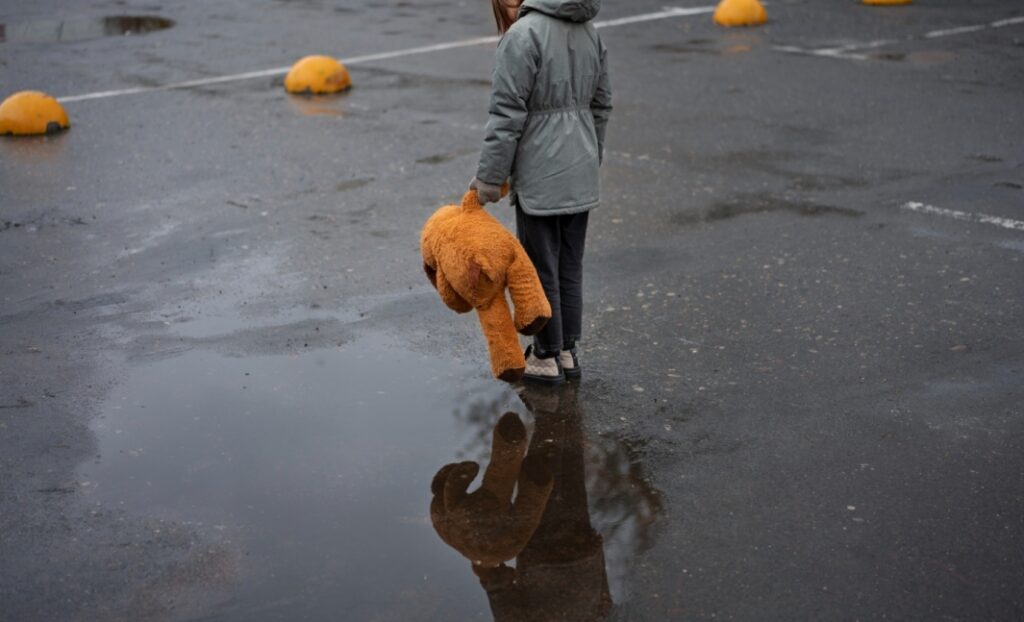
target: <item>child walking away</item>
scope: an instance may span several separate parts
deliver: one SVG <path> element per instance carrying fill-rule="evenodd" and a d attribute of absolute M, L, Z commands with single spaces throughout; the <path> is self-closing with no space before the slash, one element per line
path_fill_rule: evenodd
<path fill-rule="evenodd" d="M 589 211 L 599 205 L 599 168 L 603 155 L 605 129 L 612 109 L 605 48 L 591 22 L 601 8 L 599 0 L 518 0 L 491 0 L 498 28 L 504 35 L 498 46 L 486 133 L 476 177 L 472 183 L 482 203 L 499 201 L 501 185 L 511 177 L 511 200 L 515 207 L 518 237 L 536 268 L 552 308 L 552 318 L 527 350 L 525 380 L 554 383 L 582 375 L 576 347 L 582 328 L 582 265 Z"/>

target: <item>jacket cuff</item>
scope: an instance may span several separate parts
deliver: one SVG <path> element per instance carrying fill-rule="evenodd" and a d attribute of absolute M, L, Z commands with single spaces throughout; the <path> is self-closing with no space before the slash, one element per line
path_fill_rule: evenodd
<path fill-rule="evenodd" d="M 502 176 L 500 174 L 496 174 L 492 171 L 482 167 L 477 170 L 476 178 L 485 183 L 496 186 L 502 186 L 508 178 L 508 175 Z"/>

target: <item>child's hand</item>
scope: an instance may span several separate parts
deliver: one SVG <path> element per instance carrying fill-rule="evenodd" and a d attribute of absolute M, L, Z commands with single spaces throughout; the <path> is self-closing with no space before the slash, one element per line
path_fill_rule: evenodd
<path fill-rule="evenodd" d="M 470 184 L 470 189 L 474 189 L 477 191 L 478 199 L 481 205 L 484 205 L 491 202 L 498 202 L 502 195 L 501 186 L 489 184 L 475 177 Z"/>

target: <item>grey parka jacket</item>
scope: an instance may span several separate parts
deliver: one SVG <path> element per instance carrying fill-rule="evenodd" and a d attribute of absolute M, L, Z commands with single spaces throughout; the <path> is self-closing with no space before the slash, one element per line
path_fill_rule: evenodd
<path fill-rule="evenodd" d="M 605 48 L 591 22 L 599 10 L 601 0 L 526 0 L 521 6 L 518 19 L 501 40 L 497 50 L 486 134 L 477 173 L 479 180 L 499 186 L 511 177 L 513 199 L 527 214 L 545 216 L 577 213 L 595 208 L 599 203 L 599 168 L 603 153 L 605 129 L 612 109 Z"/>

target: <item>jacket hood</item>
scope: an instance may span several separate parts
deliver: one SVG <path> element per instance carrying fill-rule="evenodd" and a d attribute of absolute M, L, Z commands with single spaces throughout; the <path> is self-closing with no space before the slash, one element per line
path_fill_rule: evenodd
<path fill-rule="evenodd" d="M 520 16 L 532 11 L 537 11 L 559 19 L 580 23 L 592 20 L 599 13 L 601 0 L 525 0 L 520 9 Z"/>

